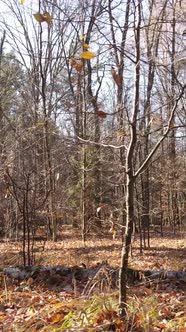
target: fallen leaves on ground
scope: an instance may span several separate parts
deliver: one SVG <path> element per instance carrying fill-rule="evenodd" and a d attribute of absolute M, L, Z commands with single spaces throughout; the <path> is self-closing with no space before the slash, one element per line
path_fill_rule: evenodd
<path fill-rule="evenodd" d="M 186 283 L 183 279 L 146 281 L 142 279 L 136 283 L 129 284 L 128 317 L 125 323 L 118 317 L 117 292 L 105 294 L 99 293 L 99 289 L 95 289 L 99 295 L 81 296 L 87 282 L 75 282 L 67 277 L 49 276 L 45 273 L 41 273 L 24 281 L 16 279 L 11 280 L 2 274 L 0 280 L 0 330 L 7 332 L 30 332 L 39 331 L 43 332 L 62 331 L 128 331 L 141 332 L 145 331 L 158 332 L 186 332 Z M 46 242 L 44 252 L 36 251 L 35 261 L 37 265 L 61 265 L 70 266 L 83 263 L 87 266 L 96 266 L 97 262 L 107 259 L 110 265 L 119 266 L 121 246 L 120 240 L 113 241 L 108 237 L 99 238 L 95 234 L 87 240 L 86 247 L 82 247 L 79 235 L 73 236 L 64 231 L 63 240 L 56 243 Z M 162 243 L 162 238 L 153 238 L 151 242 L 152 249 L 146 250 L 140 255 L 137 240 L 134 245 L 133 255 L 130 259 L 130 266 L 137 269 L 183 270 L 185 265 L 185 240 L 168 237 Z M 21 242 L 11 243 L 0 243 L 0 253 L 2 269 L 7 266 L 20 264 L 21 260 Z M 38 242 L 37 247 L 43 244 Z"/>

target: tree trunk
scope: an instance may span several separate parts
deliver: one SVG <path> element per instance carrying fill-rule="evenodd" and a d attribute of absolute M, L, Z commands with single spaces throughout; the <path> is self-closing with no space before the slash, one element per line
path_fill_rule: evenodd
<path fill-rule="evenodd" d="M 127 282 L 127 278 L 128 260 L 130 252 L 131 246 L 131 241 L 133 233 L 134 223 L 134 179 L 131 171 L 127 175 L 126 196 L 126 229 L 125 234 L 124 243 L 122 247 L 121 262 L 120 274 L 119 279 L 119 301 L 121 313 L 122 318 L 126 315 L 127 291 L 127 287 L 126 286 Z"/>
<path fill-rule="evenodd" d="M 139 102 L 140 80 L 140 37 L 141 15 L 141 5 L 139 1 L 136 9 L 137 19 L 136 25 L 134 29 L 135 37 L 136 59 L 135 71 L 134 80 L 135 83 L 134 88 L 134 101 L 133 108 L 131 116 L 130 125 L 130 142 L 127 150 L 126 161 L 126 196 L 125 200 L 126 208 L 126 224 L 124 240 L 122 248 L 121 259 L 121 264 L 119 282 L 119 298 L 120 312 L 122 318 L 126 315 L 127 286 L 127 275 L 128 261 L 134 227 L 134 190 L 135 178 L 133 172 L 134 155 L 137 138 L 136 129 L 137 131 L 137 116 L 139 108 Z"/>

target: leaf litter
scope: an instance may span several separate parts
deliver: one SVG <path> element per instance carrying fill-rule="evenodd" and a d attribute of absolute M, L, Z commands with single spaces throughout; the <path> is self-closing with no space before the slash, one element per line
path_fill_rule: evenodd
<path fill-rule="evenodd" d="M 126 323 L 122 322 L 119 317 L 117 304 L 118 300 L 118 289 L 103 289 L 101 293 L 99 286 L 95 284 L 92 292 L 89 296 L 82 294 L 87 284 L 87 280 L 73 280 L 66 276 L 62 277 L 45 273 L 38 273 L 37 277 L 29 277 L 25 280 L 10 278 L 2 273 L 0 277 L 0 329 L 6 332 L 17 331 L 21 332 L 48 331 L 123 331 L 176 332 L 186 332 L 186 280 L 182 278 L 174 278 L 147 280 L 130 281 L 128 288 L 129 297 L 128 312 L 128 319 Z M 78 266 L 83 263 L 89 267 L 94 267 L 106 258 L 111 266 L 119 267 L 121 245 L 119 240 L 112 241 L 106 237 L 102 239 L 96 238 L 87 240 L 86 247 L 82 247 L 81 241 L 77 237 L 70 240 L 64 236 L 64 240 L 54 243 L 48 241 L 44 251 L 36 253 L 35 261 L 36 265 L 47 266 Z M 184 239 L 177 239 L 166 237 L 163 242 L 165 246 L 162 246 L 162 239 L 154 237 L 151 241 L 151 248 L 140 254 L 137 240 L 133 249 L 133 255 L 130 259 L 130 267 L 140 270 L 164 270 L 185 271 L 186 248 Z M 21 243 L 0 243 L 0 255 L 5 258 L 1 261 L 1 269 L 11 265 L 15 266 L 20 265 L 21 257 L 19 253 L 21 249 Z"/>

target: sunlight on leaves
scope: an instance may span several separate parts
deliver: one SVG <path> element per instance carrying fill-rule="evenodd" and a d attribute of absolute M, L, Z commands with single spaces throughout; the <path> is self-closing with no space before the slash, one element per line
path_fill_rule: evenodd
<path fill-rule="evenodd" d="M 83 52 L 80 54 L 80 57 L 86 60 L 88 60 L 92 59 L 96 56 L 93 52 L 87 51 Z"/>
<path fill-rule="evenodd" d="M 80 42 L 81 41 L 85 41 L 86 37 L 86 35 L 83 35 L 79 37 Z"/>

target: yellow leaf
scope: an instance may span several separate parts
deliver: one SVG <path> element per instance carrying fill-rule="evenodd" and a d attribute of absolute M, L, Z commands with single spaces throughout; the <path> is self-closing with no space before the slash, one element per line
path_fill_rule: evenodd
<path fill-rule="evenodd" d="M 0 313 L 0 323 L 2 320 L 3 322 L 5 318 L 4 314 Z"/>
<path fill-rule="evenodd" d="M 25 0 L 20 0 L 21 4 L 24 4 Z"/>
<path fill-rule="evenodd" d="M 89 44 L 84 43 L 83 45 L 82 45 L 84 49 L 88 49 L 89 48 Z"/>
<path fill-rule="evenodd" d="M 124 331 L 125 328 L 124 323 L 121 319 L 117 318 L 114 322 L 116 327 L 118 331 Z"/>
<path fill-rule="evenodd" d="M 86 37 L 86 35 L 83 35 L 79 37 L 80 41 L 84 41 Z"/>
<path fill-rule="evenodd" d="M 49 24 L 51 24 L 52 18 L 51 16 L 48 12 L 44 12 L 43 17 L 44 15 L 45 21 Z"/>
<path fill-rule="evenodd" d="M 33 15 L 36 20 L 37 21 L 41 23 L 45 21 L 45 17 L 41 14 L 40 13 L 37 13 L 33 14 Z"/>
<path fill-rule="evenodd" d="M 96 56 L 93 52 L 87 51 L 83 52 L 80 54 L 80 56 L 81 58 L 89 60 L 94 58 Z"/>

